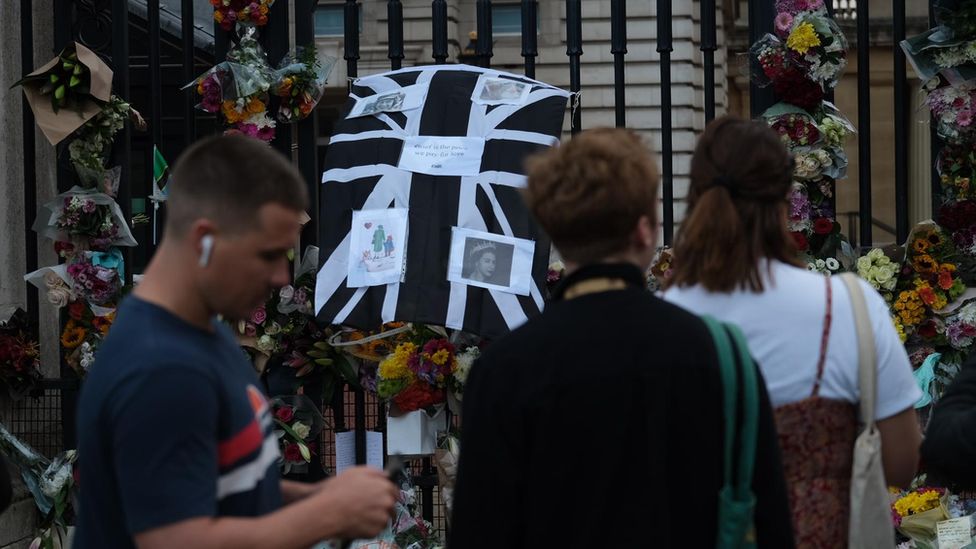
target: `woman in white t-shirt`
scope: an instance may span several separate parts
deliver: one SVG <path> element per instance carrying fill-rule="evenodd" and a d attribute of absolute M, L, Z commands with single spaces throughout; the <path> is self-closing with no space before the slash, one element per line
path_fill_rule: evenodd
<path fill-rule="evenodd" d="M 849 506 L 849 483 L 854 440 L 857 432 L 858 353 L 852 307 L 844 283 L 798 267 L 794 242 L 787 228 L 787 197 L 791 184 L 793 161 L 781 140 L 763 123 L 724 117 L 711 122 L 700 139 L 692 160 L 687 216 L 675 241 L 673 271 L 663 298 L 694 312 L 740 325 L 763 375 L 774 407 L 793 514 L 797 547 L 846 547 Z M 876 415 L 882 439 L 884 471 L 889 485 L 907 486 L 916 471 L 920 432 L 913 406 L 921 394 L 914 380 L 908 358 L 894 328 L 885 302 L 868 284 L 862 283 L 876 341 L 878 376 Z"/>

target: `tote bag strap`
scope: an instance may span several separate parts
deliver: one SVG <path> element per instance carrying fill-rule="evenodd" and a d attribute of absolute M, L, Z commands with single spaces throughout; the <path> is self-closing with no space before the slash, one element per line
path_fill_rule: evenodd
<path fill-rule="evenodd" d="M 858 345 L 859 368 L 860 408 L 860 420 L 866 427 L 871 428 L 875 422 L 876 380 L 877 374 L 875 341 L 863 291 L 857 276 L 851 273 L 842 273 L 840 277 L 847 287 L 853 309 Z"/>

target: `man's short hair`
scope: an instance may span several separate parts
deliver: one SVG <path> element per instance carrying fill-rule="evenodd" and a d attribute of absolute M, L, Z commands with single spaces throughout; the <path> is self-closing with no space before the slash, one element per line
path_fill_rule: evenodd
<path fill-rule="evenodd" d="M 564 258 L 579 263 L 593 262 L 627 249 L 631 235 L 641 216 L 647 216 L 653 225 L 657 224 L 656 200 L 659 178 L 655 162 L 649 150 L 635 132 L 625 129 L 597 128 L 582 132 L 566 143 L 530 158 L 528 162 L 528 184 L 525 195 L 529 207 Z"/>
<path fill-rule="evenodd" d="M 182 233 L 196 220 L 202 218 L 212 219 L 226 232 L 240 232 L 255 226 L 259 209 L 265 204 L 276 203 L 296 211 L 305 211 L 308 206 L 308 193 L 301 175 L 285 156 L 253 138 L 237 135 L 208 137 L 199 141 L 186 150 L 177 161 L 169 186 L 166 232 Z"/>

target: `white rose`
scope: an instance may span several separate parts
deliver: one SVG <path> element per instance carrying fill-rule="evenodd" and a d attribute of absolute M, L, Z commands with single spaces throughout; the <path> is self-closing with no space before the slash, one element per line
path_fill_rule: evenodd
<path fill-rule="evenodd" d="M 274 349 L 275 345 L 274 341 L 271 336 L 265 334 L 258 339 L 256 343 L 256 347 L 261 351 L 266 353 L 270 353 Z"/>
<path fill-rule="evenodd" d="M 290 285 L 286 285 L 279 290 L 280 303 L 288 303 L 292 301 L 295 292 L 294 287 Z"/>
<path fill-rule="evenodd" d="M 305 423 L 297 422 L 291 427 L 298 436 L 303 440 L 309 437 L 310 431 L 310 426 L 303 424 Z"/>
<path fill-rule="evenodd" d="M 66 306 L 72 298 L 72 292 L 65 286 L 51 288 L 47 293 L 47 298 L 50 303 L 60 308 Z"/>

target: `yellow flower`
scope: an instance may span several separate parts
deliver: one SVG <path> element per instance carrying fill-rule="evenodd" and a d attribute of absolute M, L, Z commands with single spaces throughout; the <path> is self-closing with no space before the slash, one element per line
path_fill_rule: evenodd
<path fill-rule="evenodd" d="M 801 54 L 805 54 L 811 48 L 821 45 L 820 39 L 811 23 L 807 22 L 803 22 L 796 26 L 787 38 L 787 46 Z"/>
<path fill-rule="evenodd" d="M 927 511 L 933 509 L 939 505 L 940 493 L 933 490 L 924 492 L 912 492 L 906 495 L 895 502 L 894 507 L 896 511 L 901 517 L 905 517 Z"/>
<path fill-rule="evenodd" d="M 907 336 L 904 330 L 904 328 L 898 316 L 891 317 L 897 333 L 900 340 L 903 344 L 907 340 Z"/>
<path fill-rule="evenodd" d="M 430 356 L 430 360 L 436 365 L 441 366 L 445 364 L 449 358 L 450 354 L 448 350 L 442 348 Z"/>
<path fill-rule="evenodd" d="M 907 290 L 900 293 L 894 307 L 897 312 L 900 321 L 903 327 L 913 326 L 924 320 L 924 307 L 917 291 L 913 290 Z"/>
<path fill-rule="evenodd" d="M 382 379 L 394 379 L 409 378 L 413 375 L 408 366 L 408 361 L 411 355 L 415 353 L 417 349 L 416 345 L 409 342 L 398 345 L 393 354 L 389 356 L 380 363 L 379 368 L 379 374 Z"/>

